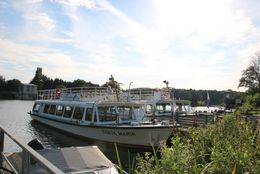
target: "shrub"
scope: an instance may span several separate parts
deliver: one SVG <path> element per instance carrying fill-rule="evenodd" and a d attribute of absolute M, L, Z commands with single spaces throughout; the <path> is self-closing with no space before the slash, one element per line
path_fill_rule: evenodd
<path fill-rule="evenodd" d="M 260 140 L 259 127 L 255 128 L 251 123 L 231 115 L 225 117 L 214 125 L 210 125 L 205 128 L 195 128 L 189 129 L 189 135 L 184 137 L 177 136 L 172 139 L 172 145 L 168 147 L 165 145 L 159 149 L 161 157 L 159 159 L 153 155 L 147 155 L 144 157 L 139 156 L 136 171 L 136 173 L 232 173 L 234 170 L 237 173 L 260 173 Z"/>

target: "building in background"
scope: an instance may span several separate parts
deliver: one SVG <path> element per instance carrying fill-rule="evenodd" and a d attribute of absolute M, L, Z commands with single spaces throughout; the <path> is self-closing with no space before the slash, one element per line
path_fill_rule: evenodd
<path fill-rule="evenodd" d="M 17 92 L 18 97 L 16 98 L 23 100 L 35 100 L 37 97 L 37 85 L 31 84 L 21 84 L 18 88 L 18 94 Z"/>

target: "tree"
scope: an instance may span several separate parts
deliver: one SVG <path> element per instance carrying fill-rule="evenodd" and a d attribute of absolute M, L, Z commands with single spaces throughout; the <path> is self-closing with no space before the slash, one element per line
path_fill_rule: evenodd
<path fill-rule="evenodd" d="M 78 80 L 74 80 L 72 83 L 73 87 L 82 87 L 86 86 L 86 81 L 85 80 L 77 79 Z"/>
<path fill-rule="evenodd" d="M 5 83 L 5 79 L 1 74 L 0 76 L 0 91 L 3 91 L 5 89 L 6 81 Z"/>
<path fill-rule="evenodd" d="M 35 75 L 31 81 L 30 83 L 33 84 L 37 85 L 39 90 L 43 89 L 43 79 L 42 68 L 38 67 L 37 68 L 37 69 L 35 73 Z"/>
<path fill-rule="evenodd" d="M 252 58 L 249 66 L 246 70 L 242 71 L 242 77 L 240 79 L 238 88 L 239 87 L 244 87 L 248 88 L 248 92 L 253 93 L 255 93 L 260 92 L 260 52 L 253 57 Z"/>
<path fill-rule="evenodd" d="M 14 79 L 6 81 L 6 90 L 9 91 L 17 91 L 19 86 L 20 84 L 21 86 L 21 84 L 20 80 Z"/>

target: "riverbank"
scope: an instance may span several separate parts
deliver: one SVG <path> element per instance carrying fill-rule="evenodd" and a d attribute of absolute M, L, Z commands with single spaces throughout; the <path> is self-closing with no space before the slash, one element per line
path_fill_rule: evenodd
<path fill-rule="evenodd" d="M 189 129 L 187 136 L 175 135 L 172 139 L 170 146 L 163 146 L 160 150 L 160 159 L 156 156 L 151 156 L 139 157 L 137 167 L 138 173 L 259 173 L 260 169 L 260 130 L 259 125 L 257 126 L 250 121 L 247 121 L 242 117 L 236 115 L 230 114 L 217 121 L 216 123 L 203 128 L 195 128 Z"/>
<path fill-rule="evenodd" d="M 17 92 L 9 91 L 0 91 L 0 99 L 5 100 L 3 99 L 8 100 L 9 100 L 12 99 L 10 100 L 18 99 L 18 97 Z"/>

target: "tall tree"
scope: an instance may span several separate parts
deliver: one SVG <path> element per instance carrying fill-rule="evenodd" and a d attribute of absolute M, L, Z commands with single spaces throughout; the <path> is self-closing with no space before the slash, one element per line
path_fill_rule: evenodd
<path fill-rule="evenodd" d="M 39 90 L 43 89 L 43 79 L 42 68 L 41 67 L 37 67 L 37 69 L 35 73 L 35 75 L 31 81 L 30 83 L 33 84 L 37 85 Z"/>
<path fill-rule="evenodd" d="M 249 67 L 243 71 L 242 72 L 242 77 L 240 79 L 238 88 L 239 87 L 246 87 L 250 93 L 253 93 L 260 92 L 260 52 L 259 52 L 253 57 L 252 58 Z"/>

